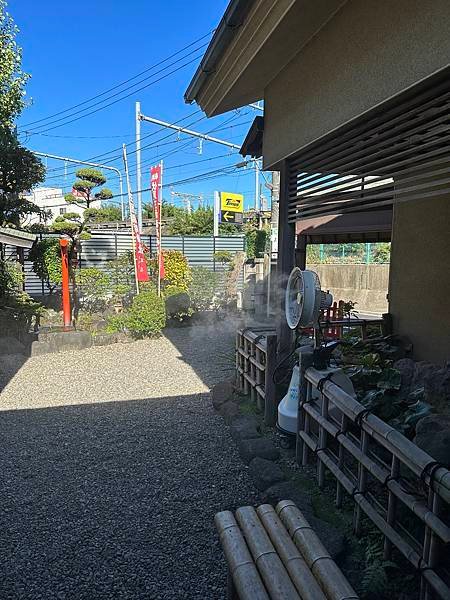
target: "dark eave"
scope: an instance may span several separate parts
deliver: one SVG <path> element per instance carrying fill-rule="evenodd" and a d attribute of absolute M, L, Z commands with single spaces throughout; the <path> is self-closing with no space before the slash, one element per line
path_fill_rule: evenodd
<path fill-rule="evenodd" d="M 263 144 L 264 122 L 264 116 L 257 116 L 254 120 L 248 132 L 239 152 L 243 157 L 250 156 L 253 158 L 259 158 L 262 156 Z"/>
<path fill-rule="evenodd" d="M 254 0 L 231 0 L 211 40 L 202 60 L 193 77 L 185 93 L 184 98 L 187 103 L 191 103 L 195 101 L 199 92 L 208 76 L 215 71 L 218 61 L 222 58 L 224 49 L 228 46 L 235 33 L 244 22 L 248 13 L 254 4 Z"/>

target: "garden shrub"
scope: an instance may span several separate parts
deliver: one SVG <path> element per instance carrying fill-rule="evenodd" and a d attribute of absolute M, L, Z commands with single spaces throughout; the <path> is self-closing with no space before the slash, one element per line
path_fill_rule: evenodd
<path fill-rule="evenodd" d="M 174 286 L 170 286 L 164 290 L 164 294 L 166 311 L 167 316 L 182 322 L 187 317 L 192 315 L 191 300 L 189 294 L 183 289 Z"/>
<path fill-rule="evenodd" d="M 117 331 L 127 331 L 136 339 L 147 337 L 154 337 L 160 334 L 166 323 L 166 316 L 164 299 L 158 296 L 156 292 L 152 290 L 147 290 L 134 297 L 131 307 L 122 313 L 111 317 L 108 321 L 108 331 L 112 332 Z"/>
<path fill-rule="evenodd" d="M 266 247 L 269 239 L 269 234 L 267 230 L 250 229 L 245 232 L 245 245 L 247 258 L 259 258 L 263 257 L 266 251 Z"/>
<path fill-rule="evenodd" d="M 59 238 L 44 238 L 35 244 L 30 251 L 29 255 L 29 259 L 32 263 L 33 270 L 36 274 L 46 285 L 51 295 L 61 282 L 62 275 L 61 268 L 61 258 Z"/>
<path fill-rule="evenodd" d="M 191 300 L 191 307 L 196 311 L 203 311 L 218 307 L 218 295 L 221 275 L 204 267 L 198 266 L 200 267 L 193 267 L 191 271 L 192 275 L 192 279 L 188 290 Z"/>
<path fill-rule="evenodd" d="M 180 251 L 174 250 L 163 250 L 165 275 L 164 282 L 164 287 L 166 290 L 171 287 L 176 288 L 180 290 L 187 291 L 191 280 L 191 269 L 189 265 L 188 260 Z M 149 262 L 152 274 L 155 280 L 157 276 L 157 260 L 154 256 Z"/>
<path fill-rule="evenodd" d="M 99 311 L 105 308 L 108 300 L 111 296 L 111 282 L 109 276 L 101 270 L 94 267 L 88 267 L 77 270 L 75 274 L 75 280 L 79 290 L 79 299 L 82 307 L 89 312 Z"/>

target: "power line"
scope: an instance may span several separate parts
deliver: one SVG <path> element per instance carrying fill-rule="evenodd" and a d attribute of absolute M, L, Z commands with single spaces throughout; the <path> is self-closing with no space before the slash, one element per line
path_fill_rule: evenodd
<path fill-rule="evenodd" d="M 122 97 L 83 115 L 77 117 L 68 121 L 65 121 L 66 116 L 49 123 L 45 126 L 64 121 L 64 122 L 53 126 L 43 130 L 44 133 L 67 125 L 103 110 L 116 103 L 126 99 L 138 92 L 158 83 L 164 79 L 177 72 L 200 58 L 203 54 L 199 54 L 192 59 L 184 63 L 175 69 L 141 87 L 136 89 Z M 123 90 L 109 97 L 113 98 L 123 93 Z M 83 109 L 68 116 L 73 116 L 88 109 Z M 26 132 L 30 135 L 34 135 L 33 129 Z M 103 102 L 103 100 L 92 105 L 91 108 Z M 167 67 L 157 72 L 154 75 L 165 71 Z M 134 84 L 131 88 L 138 84 Z M 174 63 L 175 65 L 179 60 Z"/>
<path fill-rule="evenodd" d="M 214 29 L 172 54 L 130 78 L 88 99 L 61 111 L 28 123 L 23 126 L 24 127 L 52 119 L 54 117 L 69 112 L 74 109 L 89 103 L 93 100 L 99 98 L 139 77 L 170 60 L 181 53 L 202 41 L 216 31 Z"/>

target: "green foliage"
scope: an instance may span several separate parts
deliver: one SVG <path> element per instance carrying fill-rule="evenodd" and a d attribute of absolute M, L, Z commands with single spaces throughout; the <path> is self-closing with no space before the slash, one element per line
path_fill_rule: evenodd
<path fill-rule="evenodd" d="M 29 254 L 29 260 L 32 262 L 33 270 L 40 279 L 44 281 L 51 294 L 55 290 L 56 286 L 61 283 L 61 256 L 59 243 L 59 239 L 51 238 L 44 238 L 34 244 Z"/>
<path fill-rule="evenodd" d="M 111 283 L 111 293 L 112 291 L 114 301 L 122 301 L 124 297 L 128 296 L 135 287 L 135 278 L 133 256 L 132 252 L 128 251 L 117 258 L 108 262 L 106 272 Z"/>
<path fill-rule="evenodd" d="M 75 274 L 75 278 L 79 291 L 80 306 L 90 313 L 104 309 L 111 294 L 110 293 L 111 284 L 109 276 L 104 272 L 94 267 L 78 269 Z"/>
<path fill-rule="evenodd" d="M 122 220 L 121 211 L 120 207 L 114 206 L 107 206 L 109 207 L 95 208 L 89 208 L 84 211 L 83 216 L 86 222 L 90 224 L 93 223 L 100 223 L 117 222 Z"/>
<path fill-rule="evenodd" d="M 191 280 L 191 270 L 187 259 L 180 251 L 174 250 L 163 250 L 165 274 L 164 285 L 164 289 L 176 288 L 180 290 L 187 291 Z M 156 279 L 157 273 L 157 258 L 153 258 L 149 261 L 151 272 Z"/>
<path fill-rule="evenodd" d="M 191 306 L 196 311 L 203 311 L 216 308 L 218 307 L 219 301 L 218 294 L 220 282 L 220 275 L 204 267 L 198 266 L 200 267 L 193 267 L 191 271 L 192 278 L 188 290 L 191 300 Z"/>
<path fill-rule="evenodd" d="M 0 0 L 0 125 L 11 129 L 15 119 L 22 111 L 25 105 L 25 85 L 30 76 L 23 72 L 21 67 L 22 59 L 22 50 L 17 44 L 16 39 L 18 30 L 12 18 L 6 11 L 7 5 L 6 0 Z"/>
<path fill-rule="evenodd" d="M 179 214 L 185 212 L 184 208 L 178 207 L 163 200 L 161 208 L 161 216 L 164 218 L 169 218 L 174 217 Z M 154 212 L 152 203 L 147 203 L 143 205 L 143 217 L 149 219 L 154 219 Z"/>
<path fill-rule="evenodd" d="M 191 212 L 174 206 L 175 210 L 173 215 L 173 220 L 169 227 L 169 231 L 170 235 L 199 236 L 213 235 L 213 209 L 208 207 L 200 207 Z M 239 233 L 239 228 L 231 224 L 219 224 L 219 233 L 223 235 L 231 235 Z"/>
<path fill-rule="evenodd" d="M 112 191 L 108 188 L 102 188 L 99 192 L 95 194 L 95 198 L 99 200 L 105 200 L 110 199 L 114 196 L 113 195 Z"/>
<path fill-rule="evenodd" d="M 18 293 L 20 287 L 23 282 L 23 274 L 21 266 L 16 262 L 5 261 L 0 258 L 0 300 L 14 296 Z"/>
<path fill-rule="evenodd" d="M 223 265 L 230 263 L 233 259 L 233 255 L 230 251 L 226 250 L 219 250 L 214 253 L 214 258 L 215 260 Z"/>
<path fill-rule="evenodd" d="M 0 226 L 11 225 L 18 227 L 28 215 L 34 214 L 42 217 L 46 217 L 46 212 L 33 203 L 22 197 L 23 192 L 29 190 L 38 183 L 44 180 L 45 174 L 45 169 L 42 163 L 29 151 L 20 145 L 15 135 L 7 128 L 0 126 Z"/>
<path fill-rule="evenodd" d="M 391 245 L 388 241 L 383 243 L 376 244 L 376 246 L 372 258 L 373 258 L 373 262 L 378 263 L 389 263 L 390 261 Z"/>
<path fill-rule="evenodd" d="M 158 296 L 156 292 L 152 290 L 147 290 L 134 297 L 131 307 L 121 314 L 110 318 L 108 322 L 108 331 L 128 331 L 134 338 L 138 339 L 146 337 L 155 337 L 160 334 L 166 323 L 165 303 L 163 298 Z"/>
<path fill-rule="evenodd" d="M 90 188 L 106 184 L 106 177 L 102 173 L 102 172 L 96 169 L 88 168 L 81 168 L 76 171 L 76 176 L 78 179 L 88 183 Z"/>
<path fill-rule="evenodd" d="M 267 244 L 269 239 L 269 235 L 268 231 L 263 229 L 261 230 L 251 228 L 253 229 L 247 229 L 245 233 L 245 245 L 247 258 L 262 258 L 266 250 Z"/>

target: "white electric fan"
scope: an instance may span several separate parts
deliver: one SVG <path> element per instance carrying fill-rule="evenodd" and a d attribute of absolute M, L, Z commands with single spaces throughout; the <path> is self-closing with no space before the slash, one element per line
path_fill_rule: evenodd
<path fill-rule="evenodd" d="M 331 294 L 321 289 L 319 277 L 316 273 L 310 270 L 302 270 L 295 266 L 290 275 L 287 284 L 285 295 L 285 309 L 287 324 L 293 330 L 304 328 L 314 328 L 313 348 L 320 352 L 320 329 L 319 322 L 321 310 L 328 308 L 333 304 L 333 298 Z M 286 436 L 295 436 L 297 431 L 297 421 L 299 390 L 299 365 L 297 362 L 294 367 L 287 393 L 280 402 L 278 408 L 278 430 Z M 325 375 L 332 373 L 330 377 L 334 383 L 340 386 L 350 395 L 354 396 L 354 389 L 351 381 L 345 373 L 339 368 L 326 367 L 323 371 Z M 298 355 L 305 349 L 311 352 L 311 344 L 297 348 Z M 313 391 L 313 397 L 319 397 L 318 391 Z M 331 353 L 324 345 L 323 353 Z"/>

